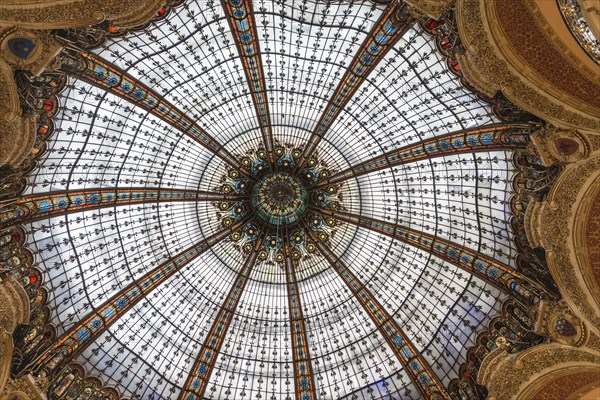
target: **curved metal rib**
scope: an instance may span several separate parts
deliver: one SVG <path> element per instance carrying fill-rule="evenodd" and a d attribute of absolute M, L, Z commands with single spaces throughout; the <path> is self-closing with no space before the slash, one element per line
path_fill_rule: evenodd
<path fill-rule="evenodd" d="M 383 234 L 423 250 L 449 262 L 505 292 L 513 295 L 529 304 L 533 303 L 541 298 L 545 298 L 550 295 L 536 284 L 532 282 L 526 277 L 504 264 L 471 249 L 437 237 L 391 223 L 340 211 L 326 210 L 316 210 L 316 212 Z"/>
<path fill-rule="evenodd" d="M 511 149 L 519 149 L 526 148 L 529 141 L 529 125 L 519 124 L 503 124 L 464 130 L 436 137 L 395 150 L 373 158 L 334 174 L 325 181 L 319 182 L 316 186 L 321 186 L 333 183 L 337 183 L 383 169 L 431 158 L 455 154 Z"/>
<path fill-rule="evenodd" d="M 258 35 L 251 0 L 222 0 L 221 2 L 226 15 L 242 61 L 248 85 L 253 98 L 254 105 L 262 135 L 263 143 L 267 152 L 270 163 L 273 164 L 275 156 L 274 153 L 274 139 L 271 124 L 268 100 L 265 83 L 265 78 L 258 40 Z"/>
<path fill-rule="evenodd" d="M 97 55 L 82 50 L 69 48 L 62 51 L 63 61 L 60 69 L 69 75 L 97 86 L 131 102 L 186 134 L 232 167 L 243 172 L 238 159 L 228 151 L 210 135 L 176 107 L 150 88 L 129 74 Z"/>
<path fill-rule="evenodd" d="M 233 195 L 226 195 L 215 192 L 188 190 L 175 190 L 132 188 L 114 188 L 110 189 L 94 189 L 78 191 L 65 191 L 53 192 L 45 194 L 26 196 L 0 209 L 0 229 L 18 223 L 27 223 L 55 216 L 95 209 L 132 204 L 164 202 L 220 201 L 241 199 L 241 197 Z"/>
<path fill-rule="evenodd" d="M 158 266 L 121 290 L 56 340 L 53 345 L 34 358 L 36 370 L 44 370 L 50 375 L 59 371 L 90 345 L 101 334 L 105 331 L 136 304 L 183 267 L 198 257 L 221 240 L 225 239 L 229 234 L 243 225 L 246 221 L 241 221 L 233 226 L 223 229 L 204 240 L 190 247 L 179 254 Z"/>
<path fill-rule="evenodd" d="M 296 395 L 296 400 L 317 400 L 316 388 L 312 368 L 306 331 L 298 285 L 295 272 L 297 263 L 289 253 L 287 246 L 282 246 L 284 247 L 286 282 L 288 293 L 288 303 L 290 315 L 291 338 L 294 369 L 294 376 Z"/>
<path fill-rule="evenodd" d="M 343 109 L 367 77 L 384 57 L 387 52 L 391 49 L 410 27 L 415 20 L 410 14 L 407 6 L 401 1 L 393 1 L 385 10 L 358 51 L 342 79 L 310 137 L 297 164 L 300 171 L 307 160 L 313 153 L 318 145 Z"/>
<path fill-rule="evenodd" d="M 183 387 L 178 399 L 183 400 L 193 400 L 202 399 L 206 390 L 210 376 L 213 370 L 225 336 L 228 330 L 243 292 L 250 276 L 255 265 L 258 253 L 258 249 L 261 247 L 265 237 L 266 231 L 263 231 L 253 250 L 248 256 L 214 321 L 208 334 L 205 339 L 190 373 Z"/>
<path fill-rule="evenodd" d="M 332 267 L 352 292 L 382 334 L 412 380 L 415 386 L 424 399 L 433 400 L 450 399 L 441 382 L 394 319 L 377 300 L 369 290 L 331 250 L 328 246 L 320 242 L 312 230 L 305 227 L 305 231 Z"/>

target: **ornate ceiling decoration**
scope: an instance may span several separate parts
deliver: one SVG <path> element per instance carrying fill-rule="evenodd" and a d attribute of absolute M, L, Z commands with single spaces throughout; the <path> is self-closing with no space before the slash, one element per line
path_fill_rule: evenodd
<path fill-rule="evenodd" d="M 582 11 L 580 3 L 573 0 L 558 0 L 560 10 L 567 25 L 576 39 L 593 60 L 599 64 L 600 64 L 600 44 L 587 22 Z"/>
<path fill-rule="evenodd" d="M 337 398 L 478 399 L 486 393 L 474 380 L 483 355 L 501 346 L 515 352 L 541 342 L 529 311 L 541 301 L 559 297 L 539 250 L 530 248 L 523 226 L 527 204 L 545 196 L 558 168 L 545 168 L 530 146 L 530 136 L 541 124 L 499 95 L 491 98 L 467 85 L 457 62 L 460 42 L 452 12 L 438 22 L 419 16 L 404 2 L 222 1 L 172 2 L 148 24 L 127 30 L 107 22 L 90 29 L 70 29 L 53 32 L 64 46 L 56 60 L 56 70 L 36 77 L 24 72 L 16 75 L 23 109 L 37 115 L 35 155 L 5 174 L 0 213 L 2 276 L 17 279 L 28 292 L 32 311 L 30 322 L 16 330 L 13 376 L 29 374 L 46 383 L 49 398 L 154 399 Z"/>

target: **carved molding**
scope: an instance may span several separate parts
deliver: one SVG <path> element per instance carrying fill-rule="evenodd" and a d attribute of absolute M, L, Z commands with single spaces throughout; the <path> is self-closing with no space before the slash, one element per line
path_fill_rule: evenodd
<path fill-rule="evenodd" d="M 48 29 L 84 27 L 98 24 L 108 20 L 115 26 L 124 27 L 135 26 L 143 23 L 155 15 L 164 4 L 166 0 L 68 0 L 26 1 L 4 0 L 0 0 L 0 26 L 17 26 L 29 29 Z"/>
<path fill-rule="evenodd" d="M 50 62 L 55 58 L 62 49 L 62 47 L 50 33 L 46 31 L 36 31 L 13 28 L 4 30 L 0 37 L 0 52 L 5 61 L 14 68 L 31 72 L 34 76 L 39 76 Z M 28 39 L 34 46 L 30 53 L 24 58 L 16 55 L 11 51 L 9 44 L 12 39 L 19 39 L 21 38 Z"/>
<path fill-rule="evenodd" d="M 12 277 L 0 283 L 0 394 L 8 381 L 12 359 L 13 342 L 12 339 L 12 333 L 18 324 L 27 323 L 29 320 L 29 299 L 23 287 Z"/>
<path fill-rule="evenodd" d="M 542 247 L 542 227 L 540 222 L 541 214 L 543 208 L 543 204 L 533 198 L 530 202 L 526 209 L 524 221 L 526 235 L 530 245 L 534 248 L 538 247 Z"/>
<path fill-rule="evenodd" d="M 29 299 L 26 292 L 23 288 L 14 278 L 10 277 L 10 278 L 0 283 L 0 331 L 12 333 L 15 328 L 18 324 L 29 322 Z"/>
<path fill-rule="evenodd" d="M 488 395 L 487 400 L 523 400 L 540 388 L 547 384 L 550 378 L 559 374 L 567 374 L 579 371 L 596 371 L 600 374 L 600 353 L 594 350 L 586 348 L 576 348 L 557 343 L 539 345 L 526 350 L 518 354 L 508 354 L 502 349 L 495 350 L 483 361 L 477 381 L 488 388 Z"/>
<path fill-rule="evenodd" d="M 405 0 L 405 4 L 406 3 L 410 5 L 432 18 L 436 19 L 440 19 L 454 4 L 457 0 Z"/>
<path fill-rule="evenodd" d="M 541 159 L 544 165 L 548 166 L 556 164 L 563 164 L 576 162 L 584 159 L 588 157 L 592 151 L 592 144 L 588 137 L 575 130 L 569 129 L 562 129 L 549 124 L 533 134 L 532 140 Z"/>
<path fill-rule="evenodd" d="M 585 229 L 591 201 L 600 188 L 600 154 L 574 164 L 568 165 L 556 181 L 545 202 L 533 208 L 529 221 L 528 233 L 534 241 L 545 248 L 549 268 L 556 283 L 567 304 L 580 317 L 588 321 L 590 328 L 598 333 L 600 326 L 600 293 L 591 272 L 585 244 Z"/>
<path fill-rule="evenodd" d="M 462 72 L 469 82 L 486 94 L 493 95 L 497 90 L 501 90 L 507 98 L 524 109 L 558 126 L 594 131 L 600 129 L 600 114 L 599 110 L 587 105 L 557 89 L 548 81 L 535 75 L 530 65 L 525 65 L 514 51 L 502 33 L 495 17 L 496 4 L 497 0 L 458 0 L 456 8 L 457 20 L 460 35 L 466 50 L 464 54 L 458 56 Z"/>
<path fill-rule="evenodd" d="M 590 337 L 590 333 L 588 328 L 584 321 L 577 317 L 564 300 L 558 301 L 544 301 L 540 302 L 536 324 L 534 329 L 537 334 L 548 337 L 554 341 L 567 345 L 577 347 L 584 347 L 588 342 Z"/>
<path fill-rule="evenodd" d="M 11 334 L 7 332 L 0 332 L 0 391 L 5 387 L 7 382 L 9 378 L 12 358 L 13 348 L 13 343 Z"/>
<path fill-rule="evenodd" d="M 7 164 L 16 168 L 30 153 L 35 142 L 36 134 L 36 125 L 34 116 L 18 117 L 15 121 L 0 121 L 0 165 Z"/>
<path fill-rule="evenodd" d="M 597 39 L 600 40 L 600 1 L 596 0 L 577 0 L 581 8 L 583 15 L 591 30 L 594 34 Z"/>
<path fill-rule="evenodd" d="M 598 260 L 593 259 L 598 247 L 599 243 L 592 243 L 587 240 L 598 236 L 598 231 L 590 232 L 590 221 L 598 221 L 597 208 L 593 206 L 600 201 L 600 171 L 597 171 L 593 180 L 589 182 L 589 186 L 584 186 L 582 189 L 583 195 L 581 201 L 574 206 L 573 220 L 570 221 L 572 230 L 572 244 L 576 259 L 586 288 L 588 288 L 596 307 L 600 310 L 600 269 L 598 269 Z M 600 325 L 596 325 L 596 328 L 600 329 Z"/>
<path fill-rule="evenodd" d="M 111 29 L 115 27 L 120 29 L 143 24 L 157 16 L 168 0 L 56 0 L 52 1 L 22 0 L 0 0 L 0 88 L 0 166 L 8 165 L 16 169 L 32 152 L 36 139 L 36 117 L 22 114 L 19 94 L 14 77 L 15 71 L 26 71 L 37 77 L 46 70 L 53 70 L 57 54 L 62 50 L 62 46 L 48 29 L 59 28 L 85 27 L 109 20 Z M 22 40 L 21 53 L 15 51 L 15 40 Z"/>
<path fill-rule="evenodd" d="M 561 14 L 558 1 L 546 2 L 542 0 L 522 0 L 527 7 L 526 9 L 533 15 L 536 25 L 551 41 L 554 46 L 561 51 L 562 55 L 566 61 L 579 70 L 584 76 L 597 83 L 600 81 L 600 66 L 593 61 L 573 36 L 567 24 Z"/>
<path fill-rule="evenodd" d="M 36 120 L 34 116 L 22 115 L 20 101 L 16 83 L 14 77 L 14 70 L 25 70 L 37 76 L 43 72 L 63 47 L 48 32 L 38 31 L 29 31 L 14 29 L 0 30 L 0 85 L 2 89 L 0 93 L 0 165 L 9 165 L 16 168 L 32 151 L 36 137 Z M 23 38 L 29 41 L 34 46 L 32 51 L 25 57 L 19 57 L 10 50 L 9 46 L 10 40 Z"/>
<path fill-rule="evenodd" d="M 5 392 L 0 391 L 0 400 L 12 400 L 16 397 L 20 400 L 46 400 L 47 398 L 44 388 L 30 374 L 14 380 L 9 380 L 4 391 Z"/>
<path fill-rule="evenodd" d="M 14 82 L 13 73 L 8 63 L 1 58 L 0 59 L 0 86 L 3 90 L 0 90 L 0 120 L 13 121 L 20 115 L 20 104 L 15 81 Z"/>

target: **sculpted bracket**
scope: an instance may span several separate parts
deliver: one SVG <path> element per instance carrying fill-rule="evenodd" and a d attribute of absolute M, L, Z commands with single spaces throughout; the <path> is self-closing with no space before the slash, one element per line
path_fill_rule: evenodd
<path fill-rule="evenodd" d="M 547 124 L 543 128 L 538 131 L 532 136 L 532 140 L 541 159 L 544 165 L 548 166 L 556 164 L 566 164 L 576 162 L 584 159 L 588 157 L 592 151 L 592 144 L 587 136 L 575 130 L 563 129 Z"/>
<path fill-rule="evenodd" d="M 559 177 L 545 202 L 535 210 L 537 224 L 544 228 L 537 230 L 538 240 L 547 251 L 548 266 L 569 307 L 590 323 L 590 329 L 600 328 L 600 302 L 596 277 L 597 272 L 592 270 L 585 243 L 587 220 L 590 216 L 591 204 L 600 189 L 600 156 L 595 156 L 569 166 Z"/>

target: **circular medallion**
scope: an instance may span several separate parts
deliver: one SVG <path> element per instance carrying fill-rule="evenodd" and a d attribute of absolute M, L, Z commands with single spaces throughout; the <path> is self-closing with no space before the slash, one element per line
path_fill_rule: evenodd
<path fill-rule="evenodd" d="M 299 180 L 291 175 L 283 172 L 279 172 L 273 174 L 267 175 L 258 182 L 254 186 L 251 198 L 251 202 L 259 218 L 266 222 L 275 225 L 285 225 L 297 222 L 307 209 L 308 192 Z"/>

